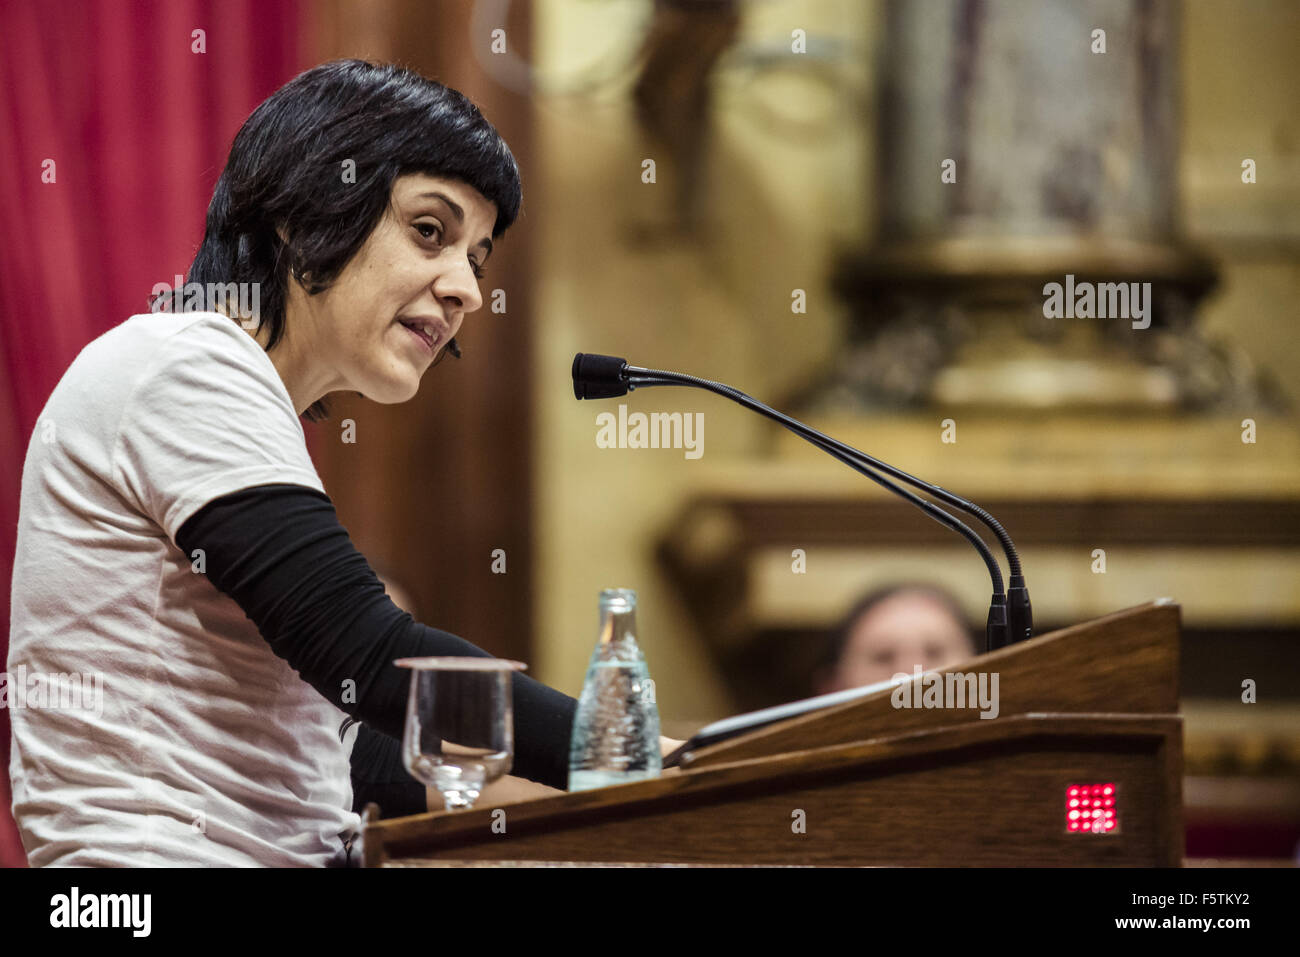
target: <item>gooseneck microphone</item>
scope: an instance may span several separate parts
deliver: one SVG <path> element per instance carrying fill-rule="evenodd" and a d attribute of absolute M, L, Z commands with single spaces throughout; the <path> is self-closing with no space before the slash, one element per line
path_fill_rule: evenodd
<path fill-rule="evenodd" d="M 966 538 L 978 550 L 988 569 L 993 589 L 986 631 L 986 651 L 1001 648 L 1032 636 L 1032 609 L 1018 554 L 1006 530 L 984 509 L 940 487 L 930 484 L 823 434 L 725 384 L 680 373 L 634 367 L 621 358 L 580 353 L 575 356 L 572 371 L 575 397 L 580 400 L 622 396 L 639 387 L 666 385 L 694 387 L 718 394 L 771 419 L 866 477 L 918 507 L 936 521 Z M 1008 560 L 1011 588 L 1004 590 L 1000 567 L 983 540 L 965 524 L 933 503 L 876 474 L 880 471 L 975 517 L 994 532 Z"/>

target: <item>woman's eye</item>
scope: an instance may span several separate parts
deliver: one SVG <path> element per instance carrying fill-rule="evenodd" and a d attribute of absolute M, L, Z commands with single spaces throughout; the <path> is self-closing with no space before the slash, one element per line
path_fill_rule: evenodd
<path fill-rule="evenodd" d="M 413 228 L 425 239 L 434 239 L 440 246 L 442 238 L 442 227 L 436 223 L 421 222 L 413 224 Z M 483 266 L 471 259 L 469 261 L 474 276 L 481 281 L 485 276 L 485 270 Z"/>

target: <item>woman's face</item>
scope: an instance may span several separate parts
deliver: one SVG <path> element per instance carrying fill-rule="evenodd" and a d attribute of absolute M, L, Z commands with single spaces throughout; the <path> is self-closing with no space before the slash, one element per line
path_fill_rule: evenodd
<path fill-rule="evenodd" d="M 349 389 L 383 404 L 406 402 L 416 394 L 422 375 L 461 326 L 465 316 L 482 306 L 478 277 L 492 249 L 491 235 L 497 212 L 495 205 L 462 181 L 411 173 L 394 181 L 389 206 L 369 237 L 327 290 L 311 297 L 291 279 L 284 342 L 300 379 L 295 404 L 310 403 L 332 391 Z"/>
<path fill-rule="evenodd" d="M 966 626 L 942 603 L 923 592 L 904 590 L 882 601 L 854 623 L 839 664 L 823 692 L 842 690 L 888 681 L 900 672 L 911 676 L 917 664 L 925 671 L 937 670 L 967 659 L 975 654 Z"/>

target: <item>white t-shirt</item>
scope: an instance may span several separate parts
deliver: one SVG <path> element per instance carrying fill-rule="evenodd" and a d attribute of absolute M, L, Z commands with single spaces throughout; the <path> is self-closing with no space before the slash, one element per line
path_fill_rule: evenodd
<path fill-rule="evenodd" d="M 323 491 L 288 392 L 263 348 L 233 320 L 215 313 L 135 315 L 86 346 L 64 374 L 37 421 L 24 464 L 14 570 L 7 688 L 11 721 L 13 808 L 30 865 L 143 865 L 324 866 L 345 861 L 344 842 L 360 829 L 353 803 L 348 761 L 357 726 L 340 741 L 343 714 L 279 659 L 235 602 L 218 591 L 175 543 L 176 532 L 195 511 L 216 497 L 263 483 L 294 483 Z"/>

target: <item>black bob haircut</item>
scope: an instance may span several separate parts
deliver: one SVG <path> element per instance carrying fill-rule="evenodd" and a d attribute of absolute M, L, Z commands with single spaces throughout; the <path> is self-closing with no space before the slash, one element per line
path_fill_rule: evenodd
<path fill-rule="evenodd" d="M 258 322 L 269 324 L 268 350 L 284 336 L 288 278 L 293 275 L 312 296 L 326 290 L 365 242 L 386 211 L 395 179 L 416 172 L 465 182 L 497 207 L 493 238 L 499 238 L 517 218 L 523 199 L 517 162 L 498 132 L 464 94 L 399 66 L 349 59 L 327 62 L 297 76 L 259 104 L 237 133 L 207 212 L 204 236 L 186 278 L 186 284 L 258 283 Z M 323 399 L 304 412 L 311 422 L 328 416 Z M 160 297 L 178 306 L 176 290 Z"/>

